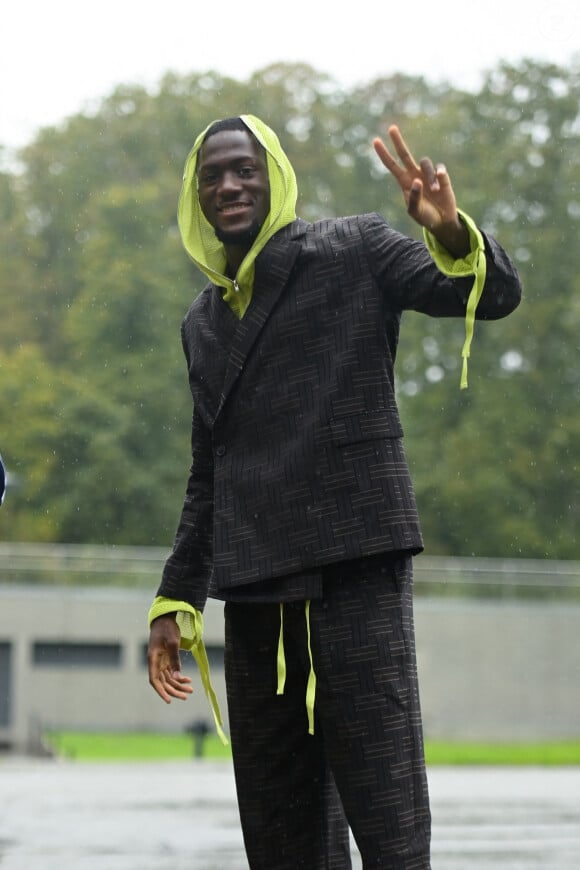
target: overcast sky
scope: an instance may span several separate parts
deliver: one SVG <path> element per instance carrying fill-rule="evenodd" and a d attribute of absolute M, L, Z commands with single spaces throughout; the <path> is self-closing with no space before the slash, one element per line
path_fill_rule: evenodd
<path fill-rule="evenodd" d="M 39 127 L 55 124 L 108 95 L 120 83 L 140 83 L 153 87 L 168 70 L 184 73 L 213 70 L 244 81 L 252 72 L 276 61 L 307 62 L 321 72 L 330 73 L 338 82 L 348 86 L 398 72 L 423 76 L 432 82 L 447 80 L 458 86 L 478 87 L 482 73 L 504 59 L 515 63 L 525 57 L 566 65 L 580 48 L 577 0 L 479 0 L 415 0 L 393 4 L 385 0 L 334 0 L 292 0 L 286 3 L 255 0 L 164 0 L 158 3 L 133 0 L 104 0 L 88 5 L 77 0 L 4 0 L 0 17 L 2 36 L 0 54 L 0 144 L 15 148 L 31 140 Z"/>

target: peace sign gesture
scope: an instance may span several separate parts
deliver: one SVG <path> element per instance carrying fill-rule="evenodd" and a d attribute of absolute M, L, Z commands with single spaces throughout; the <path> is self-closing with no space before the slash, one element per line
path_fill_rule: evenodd
<path fill-rule="evenodd" d="M 399 160 L 393 156 L 383 141 L 378 137 L 373 139 L 373 146 L 382 163 L 396 179 L 403 193 L 409 215 L 420 225 L 426 228 L 453 255 L 458 258 L 466 255 L 470 249 L 468 232 L 459 217 L 454 192 L 444 164 L 434 165 L 430 158 L 424 157 L 417 163 L 406 144 L 397 126 L 391 125 L 388 131 Z"/>

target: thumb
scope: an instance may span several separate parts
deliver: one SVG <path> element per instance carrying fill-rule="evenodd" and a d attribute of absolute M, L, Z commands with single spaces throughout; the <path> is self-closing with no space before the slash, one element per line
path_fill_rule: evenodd
<path fill-rule="evenodd" d="M 419 216 L 421 202 L 423 194 L 423 184 L 419 178 L 414 179 L 409 192 L 407 204 L 407 210 L 410 216 L 414 217 L 416 220 Z"/>

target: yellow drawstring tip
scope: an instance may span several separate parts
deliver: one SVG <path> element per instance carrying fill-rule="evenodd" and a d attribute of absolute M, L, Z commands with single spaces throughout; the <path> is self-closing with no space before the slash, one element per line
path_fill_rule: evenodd
<path fill-rule="evenodd" d="M 280 628 L 278 644 L 277 659 L 277 695 L 283 695 L 284 693 L 286 674 L 286 668 L 283 633 L 283 603 L 280 603 Z"/>
<path fill-rule="evenodd" d="M 203 687 L 212 712 L 216 731 L 224 747 L 230 744 L 223 730 L 223 722 L 216 694 L 211 683 L 207 654 L 202 640 L 200 639 L 192 649 L 192 653 L 197 662 Z"/>
<path fill-rule="evenodd" d="M 223 745 L 228 746 L 228 741 L 222 728 L 223 722 L 216 694 L 211 683 L 209 662 L 203 639 L 203 617 L 200 611 L 195 610 L 190 616 L 193 620 L 194 624 L 193 639 L 191 651 L 197 663 L 204 691 L 211 708 L 217 733 Z"/>
<path fill-rule="evenodd" d="M 305 612 L 307 627 L 307 634 L 308 650 L 310 666 L 310 670 L 307 684 L 306 699 L 306 706 L 308 721 L 308 733 L 314 736 L 314 709 L 316 689 L 316 675 L 314 669 L 311 646 L 310 615 L 310 600 L 306 600 Z"/>
<path fill-rule="evenodd" d="M 467 389 L 468 385 L 467 375 L 468 367 L 468 357 L 464 355 L 463 360 L 462 371 L 460 383 L 460 389 Z"/>
<path fill-rule="evenodd" d="M 310 600 L 306 600 L 305 611 L 307 630 L 307 639 L 310 670 L 307 683 L 306 696 L 306 706 L 308 722 L 308 734 L 314 735 L 314 709 L 316 689 L 316 677 L 313 664 L 311 645 L 310 626 Z M 283 602 L 280 605 L 280 629 L 278 642 L 277 659 L 277 695 L 283 695 L 284 693 L 286 674 L 286 662 L 285 660 L 283 623 L 284 609 Z"/>
<path fill-rule="evenodd" d="M 229 742 L 221 726 L 217 723 L 216 724 L 216 731 L 221 741 L 224 746 L 228 746 Z"/>
<path fill-rule="evenodd" d="M 310 735 L 314 735 L 314 707 L 316 688 L 316 676 L 314 670 L 311 669 L 308 680 L 306 698 L 306 705 L 308 721 L 308 732 Z"/>

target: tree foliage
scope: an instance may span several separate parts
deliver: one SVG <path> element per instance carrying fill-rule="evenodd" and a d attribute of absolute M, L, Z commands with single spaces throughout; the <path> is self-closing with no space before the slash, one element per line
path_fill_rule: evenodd
<path fill-rule="evenodd" d="M 476 325 L 468 391 L 458 391 L 463 323 L 405 315 L 397 368 L 399 397 L 428 551 L 436 554 L 580 558 L 578 465 L 580 457 L 580 367 L 578 361 L 580 325 L 580 66 L 563 68 L 530 60 L 491 70 L 477 94 L 402 74 L 369 82 L 348 92 L 308 65 L 274 64 L 240 82 L 211 71 L 184 76 L 168 73 L 154 91 L 120 84 L 92 113 L 72 116 L 62 126 L 43 129 L 20 155 L 20 168 L 0 173 L 0 408 L 0 447 L 9 472 L 10 489 L 0 515 L 0 536 L 5 540 L 25 540 L 170 545 L 177 519 L 189 464 L 190 400 L 179 338 L 180 320 L 204 281 L 184 255 L 174 217 L 183 166 L 196 134 L 214 118 L 247 111 L 258 115 L 277 130 L 298 175 L 300 214 L 307 219 L 377 210 L 404 233 L 419 235 L 406 213 L 397 188 L 373 154 L 370 140 L 398 122 L 415 152 L 447 163 L 461 206 L 504 244 L 524 278 L 525 301 L 506 321 Z"/>

